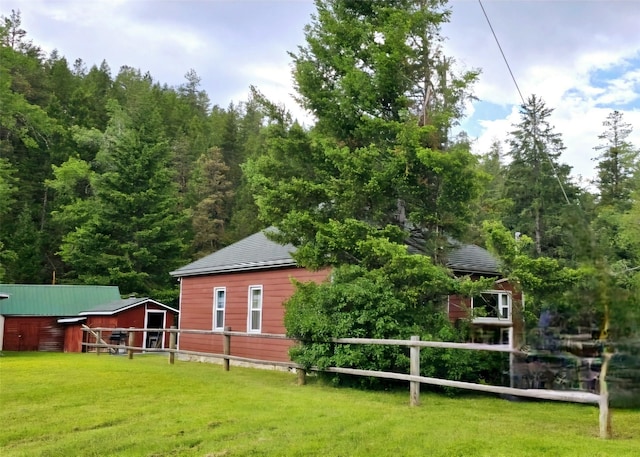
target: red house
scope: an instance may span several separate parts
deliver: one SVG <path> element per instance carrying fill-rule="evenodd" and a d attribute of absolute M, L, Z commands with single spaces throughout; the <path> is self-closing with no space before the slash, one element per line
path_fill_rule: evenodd
<path fill-rule="evenodd" d="M 180 329 L 223 330 L 226 325 L 233 331 L 261 334 L 284 334 L 286 330 L 283 322 L 284 312 L 283 303 L 295 291 L 290 279 L 322 282 L 328 276 L 328 270 L 312 272 L 297 266 L 290 254 L 295 251 L 295 246 L 278 244 L 268 239 L 263 232 L 259 232 L 170 273 L 180 281 L 180 312 L 179 325 Z M 447 305 L 450 319 L 468 318 L 471 309 L 483 316 L 473 320 L 478 329 L 478 340 L 513 345 L 513 303 L 520 298 L 514 296 L 506 281 L 497 281 L 494 289 L 474 298 L 450 297 Z M 456 274 L 487 277 L 500 276 L 497 262 L 487 251 L 477 246 L 458 244 L 449 255 L 448 267 Z M 231 355 L 271 361 L 289 361 L 288 349 L 294 343 L 287 340 L 233 336 Z M 181 334 L 178 349 L 203 353 L 220 354 L 224 351 L 222 335 Z"/>

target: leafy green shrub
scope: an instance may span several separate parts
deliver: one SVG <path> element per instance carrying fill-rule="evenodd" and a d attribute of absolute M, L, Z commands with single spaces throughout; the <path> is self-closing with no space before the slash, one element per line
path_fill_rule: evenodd
<path fill-rule="evenodd" d="M 410 335 L 420 335 L 422 340 L 467 341 L 468 328 L 455 328 L 444 312 L 445 297 L 459 289 L 459 284 L 444 268 L 434 265 L 428 257 L 409 254 L 405 247 L 386 240 L 369 238 L 361 242 L 358 250 L 362 262 L 358 265 L 345 265 L 334 267 L 330 280 L 321 284 L 296 282 L 296 292 L 285 304 L 285 324 L 288 336 L 298 339 L 300 344 L 292 348 L 290 354 L 294 361 L 308 367 L 315 366 L 322 368 L 333 366 L 403 373 L 409 373 L 409 348 L 402 346 L 336 344 L 328 342 L 333 338 L 410 339 Z M 499 357 L 469 351 L 422 348 L 423 375 L 462 380 L 476 381 L 480 378 L 493 381 L 502 371 Z M 369 387 L 387 386 L 394 383 L 368 378 L 353 378 L 343 375 L 327 374 L 333 383 L 346 383 Z"/>

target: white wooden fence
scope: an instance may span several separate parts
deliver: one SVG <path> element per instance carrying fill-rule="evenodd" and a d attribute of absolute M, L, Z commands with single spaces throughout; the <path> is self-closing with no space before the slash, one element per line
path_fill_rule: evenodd
<path fill-rule="evenodd" d="M 473 383 L 420 376 L 420 349 L 424 347 L 514 353 L 519 353 L 506 345 L 499 345 L 429 341 L 420 341 L 419 336 L 412 336 L 410 340 L 353 338 L 335 338 L 326 342 L 341 344 L 361 344 L 406 346 L 410 348 L 410 374 L 337 367 L 320 368 L 311 366 L 311 371 L 320 371 L 370 377 L 408 381 L 410 386 L 410 405 L 415 406 L 420 405 L 420 384 L 425 384 L 539 399 L 598 405 L 600 438 L 611 438 L 611 416 L 609 408 L 609 399 L 605 377 L 611 354 L 604 354 L 600 378 L 600 390 L 598 394 L 590 392 L 541 389 L 524 389 Z M 286 335 L 276 334 L 260 334 L 231 331 L 229 327 L 222 331 L 179 329 L 172 327 L 168 329 L 148 328 L 91 328 L 84 326 L 83 330 L 93 335 L 96 343 L 84 342 L 83 346 L 96 348 L 96 354 L 100 355 L 102 348 L 111 351 L 126 350 L 130 360 L 135 352 L 139 351 L 168 353 L 169 363 L 173 365 L 175 353 L 194 356 L 222 358 L 225 371 L 229 371 L 231 361 L 293 368 L 297 370 L 299 384 L 306 384 L 306 368 L 293 362 L 270 361 L 231 355 L 231 340 L 233 336 L 291 340 Z M 223 335 L 223 354 L 182 350 L 176 348 L 177 334 Z M 170 348 L 152 349 L 133 346 L 135 332 L 149 332 L 170 333 Z M 128 337 L 126 345 L 115 345 L 106 343 L 102 337 L 103 332 L 127 332 Z"/>

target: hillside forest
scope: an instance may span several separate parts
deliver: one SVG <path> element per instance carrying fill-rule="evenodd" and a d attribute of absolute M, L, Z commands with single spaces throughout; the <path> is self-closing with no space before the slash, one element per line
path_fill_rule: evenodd
<path fill-rule="evenodd" d="M 592 145 L 599 153 L 593 182 L 577 182 L 562 159 L 562 135 L 549 121 L 554 108 L 532 94 L 521 107 L 521 119 L 509 133 L 509 141 L 474 155 L 466 134 L 452 135 L 481 71 L 455 72 L 454 59 L 436 51 L 440 24 L 450 19 L 443 2 L 421 7 L 388 7 L 386 2 L 319 1 L 316 19 L 305 28 L 307 43 L 291 55 L 299 101 L 317 120 L 311 128 L 302 127 L 283 107 L 270 102 L 254 87 L 248 100 L 213 107 L 195 69 L 185 69 L 185 82 L 174 88 L 131 66 L 111 70 L 107 62 L 89 68 L 81 59 L 70 61 L 56 51 L 46 54 L 22 29 L 19 11 L 2 17 L 0 37 L 0 281 L 10 283 L 117 284 L 122 294 L 146 295 L 177 306 L 178 285 L 168 272 L 273 224 L 280 230 L 279 241 L 295 243 L 298 263 L 309 268 L 336 267 L 336 284 L 353 297 L 355 281 L 363 281 L 361 290 L 391 294 L 405 303 L 433 300 L 451 285 L 443 265 L 448 238 L 488 247 L 502 259 L 507 272 L 533 291 L 541 307 L 573 285 L 572 300 L 596 313 L 613 294 L 636 308 L 640 289 L 640 176 L 637 147 L 626 140 L 633 128 L 617 110 L 602 119 L 602 131 L 593 132 Z M 399 247 L 407 229 L 421 237 L 425 263 L 405 255 Z M 300 288 L 307 300 L 318 292 Z"/>

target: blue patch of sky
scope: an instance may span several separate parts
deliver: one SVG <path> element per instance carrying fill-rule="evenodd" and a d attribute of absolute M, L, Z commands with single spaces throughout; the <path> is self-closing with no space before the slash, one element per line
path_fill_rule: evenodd
<path fill-rule="evenodd" d="M 602 69 L 596 69 L 590 72 L 589 77 L 589 85 L 593 88 L 601 89 L 604 95 L 611 87 L 611 82 L 622 77 L 628 72 L 640 69 L 640 52 L 635 56 L 625 60 L 613 66 Z M 633 90 L 637 95 L 634 100 L 624 103 L 595 103 L 596 107 L 610 108 L 623 110 L 640 108 L 640 81 L 634 84 Z M 590 98 L 594 97 L 594 95 L 589 95 L 577 88 L 569 88 L 563 95 L 564 98 L 569 98 L 578 99 L 585 101 Z"/>
<path fill-rule="evenodd" d="M 640 68 L 640 51 L 634 57 L 627 58 L 612 66 L 606 68 L 593 70 L 590 74 L 590 83 L 593 87 L 602 88 L 606 88 L 610 80 L 618 78 L 628 71 Z"/>
<path fill-rule="evenodd" d="M 482 101 L 477 101 L 473 104 L 474 108 L 474 111 L 472 115 L 461 120 L 460 125 L 460 130 L 462 130 L 472 137 L 478 137 L 483 133 L 483 129 L 479 122 L 483 120 L 493 120 L 506 118 L 512 112 L 512 106 L 508 105 L 503 105 Z"/>
<path fill-rule="evenodd" d="M 608 108 L 625 111 L 628 110 L 640 109 L 640 97 L 637 98 L 627 103 L 606 103 L 608 104 L 601 103 L 594 105 L 602 108 Z M 640 91 L 640 85 L 636 85 L 636 92 Z"/>
<path fill-rule="evenodd" d="M 640 52 L 634 56 L 624 60 L 618 64 L 605 69 L 597 69 L 590 73 L 589 83 L 593 87 L 605 89 L 609 88 L 611 81 L 622 77 L 628 72 L 640 69 Z M 640 97 L 636 95 L 635 99 L 625 103 L 618 103 L 598 104 L 595 106 L 604 107 L 609 107 L 619 109 L 629 109 L 640 108 Z M 640 94 L 640 82 L 635 82 L 633 89 L 636 94 Z M 576 90 L 575 95 L 580 95 Z M 568 94 L 573 94 L 569 90 Z"/>

